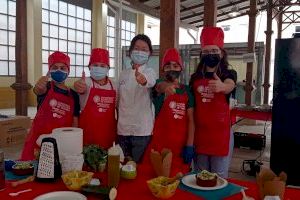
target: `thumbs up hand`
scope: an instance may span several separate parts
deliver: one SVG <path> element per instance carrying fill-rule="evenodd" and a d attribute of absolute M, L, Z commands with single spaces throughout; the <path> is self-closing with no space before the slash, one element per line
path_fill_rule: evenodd
<path fill-rule="evenodd" d="M 135 70 L 135 75 L 137 83 L 139 83 L 139 84 L 144 86 L 145 85 L 147 84 L 147 80 L 145 76 L 141 73 L 139 71 L 139 67 L 136 67 Z"/>
<path fill-rule="evenodd" d="M 86 92 L 87 88 L 86 81 L 85 83 L 86 76 L 85 78 L 85 73 L 83 70 L 82 75 L 82 77 L 74 83 L 74 88 L 76 91 L 77 92 L 80 94 L 84 94 Z"/>
<path fill-rule="evenodd" d="M 82 74 L 81 80 L 85 82 L 85 77 L 86 79 L 85 72 L 83 69 Z"/>
<path fill-rule="evenodd" d="M 46 93 L 47 89 L 47 84 L 49 80 L 50 76 L 50 72 L 48 71 L 46 75 L 47 76 L 42 76 L 37 82 L 34 88 L 35 93 L 40 95 Z"/>
<path fill-rule="evenodd" d="M 225 91 L 225 85 L 222 81 L 218 76 L 216 73 L 214 73 L 213 78 L 213 80 L 211 80 L 208 82 L 208 86 L 210 90 L 214 93 L 217 93 Z"/>

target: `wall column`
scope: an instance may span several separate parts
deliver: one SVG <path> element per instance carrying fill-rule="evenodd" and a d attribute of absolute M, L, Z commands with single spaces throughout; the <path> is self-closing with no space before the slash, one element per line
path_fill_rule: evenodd
<path fill-rule="evenodd" d="M 27 62 L 27 10 L 27 1 L 16 1 L 16 46 L 15 50 L 16 64 L 16 81 L 11 86 L 16 92 L 16 97 L 15 95 L 16 100 L 15 105 L 16 111 L 16 115 L 22 115 L 27 116 L 28 99 L 27 98 L 28 90 L 32 87 L 28 82 L 28 76 L 27 78 L 28 73 Z"/>
<path fill-rule="evenodd" d="M 169 48 L 178 48 L 179 40 L 179 35 L 180 13 L 180 0 L 167 0 L 169 1 L 163 0 L 165 1 L 160 1 L 160 54 L 160 63 L 165 51 Z M 160 76 L 162 75 L 162 71 L 160 69 Z"/>
<path fill-rule="evenodd" d="M 256 10 L 257 4 L 256 0 L 250 0 L 249 22 L 248 35 L 248 53 L 253 53 L 254 55 L 255 49 L 255 36 L 256 22 L 257 8 Z M 253 79 L 253 63 L 254 61 L 247 63 L 246 82 L 245 101 L 246 105 L 251 105 L 253 85 L 252 83 Z"/>
<path fill-rule="evenodd" d="M 204 0 L 204 14 L 203 25 L 204 27 L 211 26 L 216 26 L 217 20 L 217 0 Z"/>

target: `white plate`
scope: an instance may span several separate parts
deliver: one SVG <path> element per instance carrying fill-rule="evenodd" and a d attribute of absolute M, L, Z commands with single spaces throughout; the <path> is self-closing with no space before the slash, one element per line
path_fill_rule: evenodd
<path fill-rule="evenodd" d="M 187 175 L 182 178 L 182 183 L 187 186 L 195 189 L 202 190 L 217 190 L 226 187 L 228 184 L 227 180 L 224 179 L 218 176 L 217 183 L 217 185 L 213 187 L 202 187 L 197 185 L 196 182 L 196 175 L 194 174 L 189 174 L 191 175 Z"/>
<path fill-rule="evenodd" d="M 34 200 L 87 200 L 87 198 L 83 195 L 77 192 L 67 191 L 59 191 L 55 192 L 52 192 L 41 195 L 35 198 Z"/>

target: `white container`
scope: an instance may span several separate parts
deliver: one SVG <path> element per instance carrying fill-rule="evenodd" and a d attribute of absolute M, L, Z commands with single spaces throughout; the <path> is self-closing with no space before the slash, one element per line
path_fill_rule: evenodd
<path fill-rule="evenodd" d="M 60 160 L 63 155 L 78 155 L 82 153 L 83 149 L 83 130 L 80 128 L 69 127 L 65 127 L 61 128 L 53 129 L 51 134 L 46 134 L 40 135 L 36 142 L 40 147 L 42 139 L 46 137 L 50 137 L 55 138 L 58 146 L 58 149 Z"/>
<path fill-rule="evenodd" d="M 81 171 L 83 166 L 84 160 L 83 154 L 75 155 L 70 155 L 64 154 L 66 155 L 62 155 L 62 157 L 60 159 L 62 169 L 62 173 L 64 174 L 68 172 L 73 170 L 77 170 Z"/>

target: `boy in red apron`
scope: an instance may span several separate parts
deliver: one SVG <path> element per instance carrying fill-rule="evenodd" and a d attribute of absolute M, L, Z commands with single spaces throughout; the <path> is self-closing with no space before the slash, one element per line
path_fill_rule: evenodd
<path fill-rule="evenodd" d="M 156 115 L 153 133 L 153 139 L 149 148 L 160 152 L 163 148 L 167 148 L 171 150 L 173 154 L 171 172 L 171 176 L 176 174 L 177 172 L 181 172 L 185 173 L 189 171 L 189 164 L 191 161 L 194 154 L 193 140 L 194 138 L 194 121 L 193 117 L 194 113 L 194 99 L 188 86 L 179 83 L 179 79 L 180 75 L 183 70 L 183 66 L 181 58 L 178 52 L 174 47 L 166 51 L 162 61 L 162 66 L 164 74 L 164 79 L 158 79 L 153 96 L 153 102 L 155 106 L 155 113 Z"/>
<path fill-rule="evenodd" d="M 102 147 L 106 149 L 112 146 L 116 136 L 116 120 L 115 116 L 116 98 L 116 91 L 114 86 L 112 82 L 108 77 L 108 72 L 110 68 L 109 61 L 109 54 L 107 50 L 99 48 L 92 49 L 89 64 L 90 74 L 90 78 L 85 78 L 84 73 L 81 80 L 76 81 L 74 85 L 75 90 L 80 94 L 80 98 L 81 112 L 79 120 L 79 127 L 84 130 L 84 135 L 83 137 L 84 145 L 93 144 L 97 144 Z"/>
<path fill-rule="evenodd" d="M 217 173 L 222 177 L 226 178 L 228 175 L 229 162 L 231 157 L 232 146 L 230 121 L 229 100 L 230 93 L 235 89 L 234 75 L 228 70 L 227 54 L 223 48 L 224 42 L 224 34 L 222 29 L 217 27 L 205 27 L 202 31 L 200 39 L 201 43 L 201 60 L 197 68 L 196 72 L 192 75 L 190 84 L 193 90 L 195 98 L 195 138 L 194 142 L 197 155 L 195 161 L 195 170 L 206 170 Z"/>
<path fill-rule="evenodd" d="M 33 121 L 31 129 L 27 136 L 21 156 L 21 160 L 31 160 L 35 159 L 35 155 L 38 151 L 38 147 L 36 141 L 41 134 L 47 134 L 51 133 L 53 129 L 63 127 L 69 127 L 73 126 L 77 127 L 78 122 L 79 110 L 79 98 L 76 92 L 70 89 L 65 85 L 65 81 L 68 76 L 70 69 L 70 58 L 65 54 L 61 52 L 57 51 L 50 55 L 48 59 L 49 71 L 46 76 L 41 77 L 36 84 L 33 90 L 37 97 L 38 104 L 37 108 L 38 110 L 36 115 Z M 48 81 L 50 75 L 51 77 L 52 81 Z"/>

